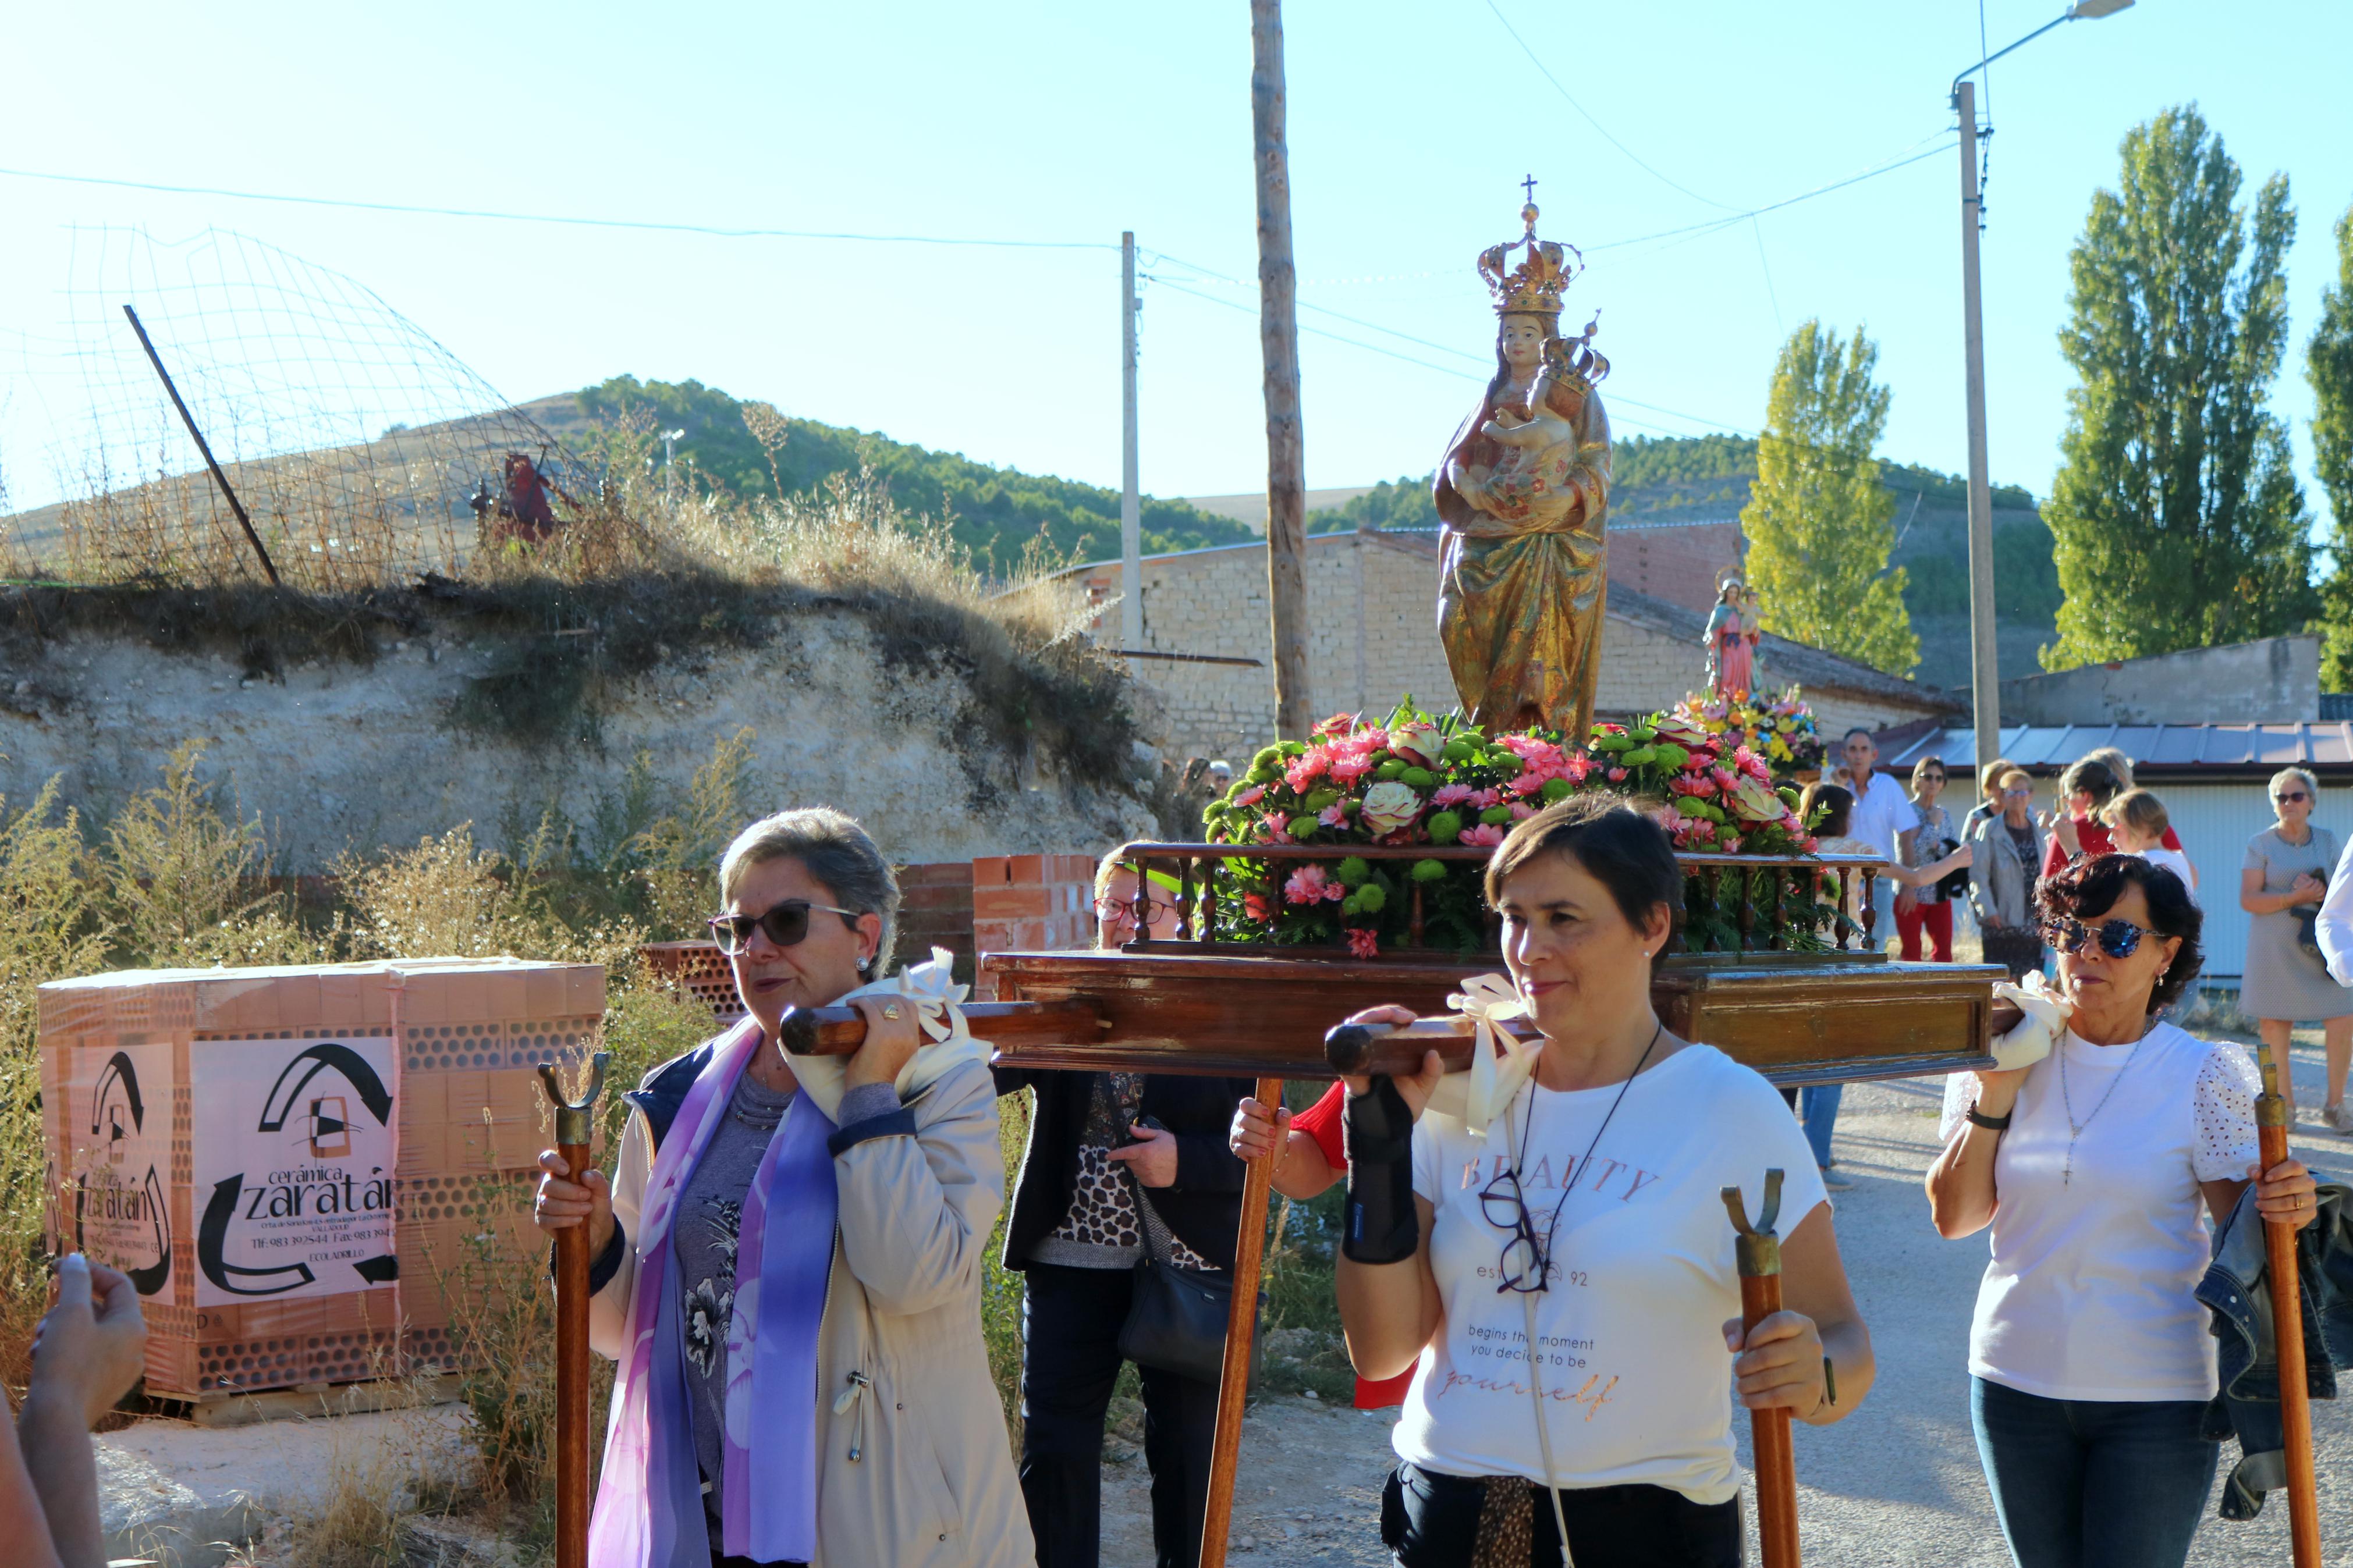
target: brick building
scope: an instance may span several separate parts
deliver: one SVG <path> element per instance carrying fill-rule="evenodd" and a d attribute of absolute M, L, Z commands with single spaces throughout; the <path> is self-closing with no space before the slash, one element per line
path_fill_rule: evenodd
<path fill-rule="evenodd" d="M 1172 757 L 1245 755 L 1273 737 L 1274 714 L 1264 546 L 1250 543 L 1148 556 L 1143 562 L 1143 648 L 1150 652 L 1259 659 L 1258 666 L 1138 659 L 1136 671 L 1156 710 L 1147 721 Z M 1436 630 L 1437 538 L 1430 531 L 1314 534 L 1304 555 L 1313 710 L 1319 714 L 1388 708 L 1408 692 L 1435 711 L 1454 706 L 1455 693 Z M 1603 714 L 1643 713 L 1668 706 L 1704 682 L 1705 597 L 1695 605 L 1669 601 L 1612 579 L 1607 608 L 1597 708 Z M 1862 725 L 1877 730 L 1959 712 L 1963 706 L 1944 693 L 1810 647 L 1767 636 L 1757 649 L 1760 684 L 1801 682 L 1826 731 Z M 1120 566 L 1114 560 L 1069 569 L 1107 609 L 1118 592 Z M 1662 550 L 1647 580 L 1666 586 L 1679 576 Z M 1097 618 L 1097 637 L 1117 635 L 1116 612 Z"/>
<path fill-rule="evenodd" d="M 1746 546 L 1737 517 L 1626 521 L 1612 514 L 1607 525 L 1607 567 L 1613 594 L 1625 589 L 1704 614 L 1715 604 L 1723 574 L 1740 568 Z"/>

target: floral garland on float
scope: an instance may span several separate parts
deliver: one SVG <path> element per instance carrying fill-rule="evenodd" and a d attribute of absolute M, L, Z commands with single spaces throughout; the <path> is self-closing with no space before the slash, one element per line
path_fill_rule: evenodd
<path fill-rule="evenodd" d="M 1743 742 L 1678 713 L 1655 714 L 1635 724 L 1596 723 L 1581 746 L 1571 747 L 1559 733 L 1533 729 L 1490 737 L 1455 714 L 1434 719 L 1408 697 L 1384 721 L 1341 714 L 1318 725 L 1308 742 L 1282 741 L 1261 749 L 1223 797 L 1204 809 L 1206 837 L 1210 844 L 1331 847 L 1329 858 L 1219 858 L 1212 873 L 1214 941 L 1345 948 L 1366 959 L 1415 935 L 1419 947 L 1479 952 L 1491 942 L 1482 884 L 1484 857 L 1351 857 L 1346 846 L 1493 848 L 1515 822 L 1575 794 L 1608 789 L 1647 804 L 1683 855 L 1810 856 L 1816 839 L 1797 813 L 1797 789 L 1776 784 L 1772 763 Z M 1694 952 L 1742 950 L 1757 933 L 1736 923 L 1762 913 L 1779 946 L 1819 951 L 1828 903 L 1818 902 L 1809 879 L 1758 874 L 1747 889 L 1738 868 L 1687 879 L 1684 942 Z"/>
<path fill-rule="evenodd" d="M 1815 716 L 1799 686 L 1792 683 L 1777 696 L 1747 693 L 1689 693 L 1672 710 L 1672 716 L 1704 730 L 1720 748 L 1744 746 L 1766 760 L 1780 779 L 1822 768 L 1826 750 Z"/>

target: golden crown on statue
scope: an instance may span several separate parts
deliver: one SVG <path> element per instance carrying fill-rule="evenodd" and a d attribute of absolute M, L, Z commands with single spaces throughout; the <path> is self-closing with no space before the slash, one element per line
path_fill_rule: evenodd
<path fill-rule="evenodd" d="M 1563 308 L 1562 297 L 1567 286 L 1584 268 L 1582 255 L 1573 245 L 1538 239 L 1535 232 L 1539 208 L 1531 199 L 1520 210 L 1525 231 L 1520 238 L 1494 246 L 1480 254 L 1477 269 L 1489 287 L 1498 313 L 1525 312 L 1556 316 Z M 1525 246 L 1526 254 L 1519 265 L 1507 270 L 1505 265 L 1511 252 Z"/>

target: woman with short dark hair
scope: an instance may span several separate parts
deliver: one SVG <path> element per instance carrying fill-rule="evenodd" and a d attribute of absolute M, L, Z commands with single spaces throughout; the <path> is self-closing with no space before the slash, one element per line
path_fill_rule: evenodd
<path fill-rule="evenodd" d="M 1821 1426 L 1849 1415 L 1871 1386 L 1873 1356 L 1840 1260 L 1831 1212 L 1804 1142 L 1765 1079 L 1713 1047 L 1674 1037 L 1651 1008 L 1651 965 L 1673 940 L 1683 882 L 1667 837 L 1651 819 L 1609 797 L 1573 796 L 1519 823 L 1497 850 L 1485 877 L 1512 984 L 1541 1038 L 1504 1048 L 1491 1095 L 1475 1100 L 1468 1074 L 1446 1081 L 1434 1051 L 1416 1077 L 1349 1079 L 1345 1110 L 1348 1184 L 1336 1292 L 1352 1362 L 1372 1380 L 1417 1368 L 1393 1441 L 1400 1461 L 1383 1500 L 1383 1537 L 1400 1563 L 1425 1568 L 1559 1562 L 1563 1531 L 1578 1568 L 1734 1568 L 1741 1560 L 1732 1398 Z M 1787 1173 L 1780 1219 L 1785 1307 L 1743 1336 L 1733 1239 L 1721 1193 L 1736 1187 L 1754 1213 L 1768 1167 Z M 1400 1024 L 1409 1010 L 1380 1006 L 1353 1021 Z"/>
<path fill-rule="evenodd" d="M 598 1568 L 751 1568 L 817 1563 L 846 1568 L 1019 1568 L 1035 1559 L 979 1321 L 983 1255 L 1004 1194 L 995 1093 L 985 1055 L 954 1018 L 938 969 L 880 982 L 901 894 L 888 862 L 854 819 L 819 806 L 780 813 L 751 825 L 728 848 L 719 868 L 723 910 L 711 921 L 748 1015 L 742 1023 L 649 1073 L 634 1092 L 613 1180 L 544 1152 L 534 1219 L 543 1231 L 587 1227 L 592 1347 L 619 1363 L 589 1546 Z M 865 1018 L 865 1042 L 850 1058 L 786 1057 L 779 1030 L 785 1013 L 849 1000 Z M 948 1037 L 918 1054 L 934 1026 Z"/>
<path fill-rule="evenodd" d="M 2158 1016 L 2190 984 L 2200 964 L 2201 914 L 2173 871 L 2128 855 L 2080 860 L 2042 883 L 2037 898 L 2044 935 L 2060 952 L 2058 997 L 2066 1013 L 2063 1031 L 2031 1019 L 1998 1045 L 1997 1057 L 2020 1065 L 1948 1078 L 1943 1130 L 1947 1145 L 1926 1178 L 1935 1225 L 1947 1239 L 1991 1227 L 1991 1257 L 1978 1293 L 1971 1337 L 1972 1415 L 1982 1462 L 2012 1558 L 2024 1568 L 2096 1563 L 2176 1568 L 2184 1562 L 2212 1482 L 2218 1451 L 2200 1426 L 2217 1385 L 2215 1344 L 2194 1291 L 2210 1260 L 2211 1222 L 2229 1216 L 2252 1181 L 2264 1216 L 2310 1222 L 2316 1182 L 2293 1160 L 2259 1173 L 2253 1101 L 2260 1084 L 2243 1047 L 2199 1040 Z"/>
<path fill-rule="evenodd" d="M 2052 876 L 2075 859 L 2107 854 L 2113 847 L 2107 829 L 2100 820 L 2100 810 L 2125 787 L 2111 769 L 2094 756 L 2078 759 L 2060 775 L 2057 804 L 2046 813 L 2042 825 L 2049 837 L 2042 875 Z"/>

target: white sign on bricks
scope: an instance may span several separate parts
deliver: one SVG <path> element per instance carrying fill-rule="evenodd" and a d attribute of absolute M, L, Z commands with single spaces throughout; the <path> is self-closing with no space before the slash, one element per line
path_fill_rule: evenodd
<path fill-rule="evenodd" d="M 344 1040 L 293 1039 L 197 1040 L 188 1047 L 193 1095 L 195 1202 L 198 1207 L 196 1305 L 200 1308 L 310 1298 L 365 1289 L 396 1280 L 392 1208 L 396 1148 L 397 1053 L 386 1037 L 358 1037 Z"/>
<path fill-rule="evenodd" d="M 172 1220 L 167 1191 L 172 1170 L 173 1049 L 168 1043 L 76 1048 L 67 1110 L 76 1164 L 71 1173 L 71 1204 L 75 1244 L 91 1257 L 127 1273 L 141 1296 L 156 1297 L 169 1283 L 172 1262 Z"/>

